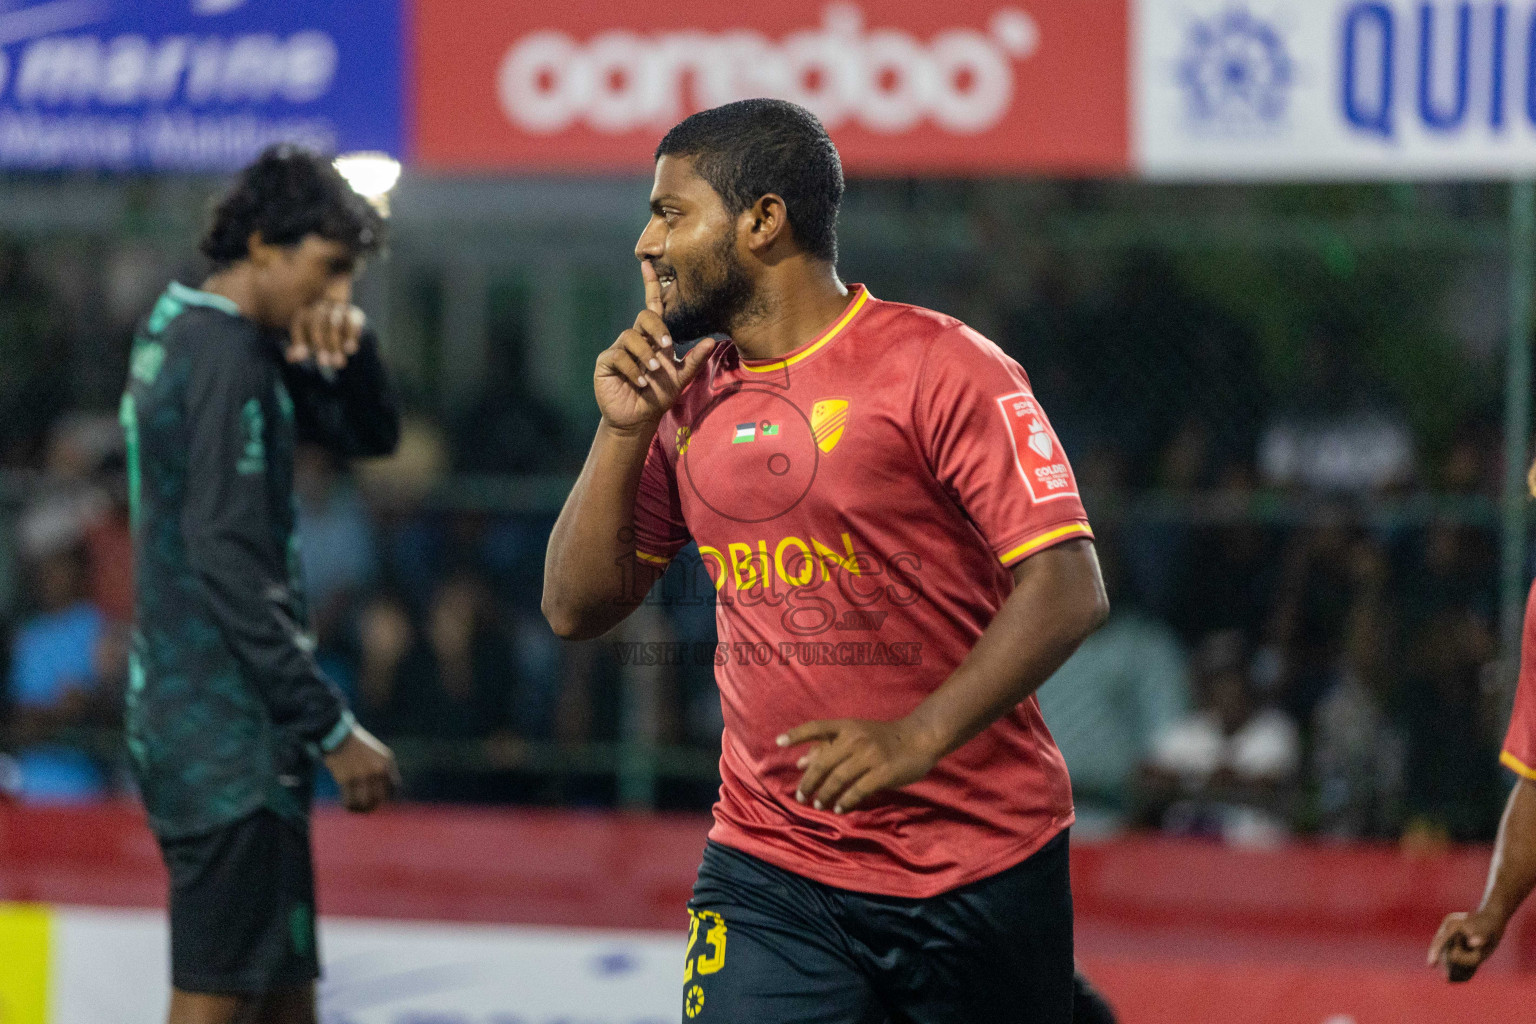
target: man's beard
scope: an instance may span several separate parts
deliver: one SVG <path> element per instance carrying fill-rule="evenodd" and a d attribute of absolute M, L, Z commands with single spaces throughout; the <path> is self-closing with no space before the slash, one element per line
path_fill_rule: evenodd
<path fill-rule="evenodd" d="M 734 239 L 727 233 L 687 274 L 685 288 L 684 271 L 675 267 L 677 297 L 663 315 L 663 321 L 674 340 L 684 342 L 716 334 L 728 335 L 732 329 L 752 307 L 754 295 L 753 285 L 735 251 Z"/>

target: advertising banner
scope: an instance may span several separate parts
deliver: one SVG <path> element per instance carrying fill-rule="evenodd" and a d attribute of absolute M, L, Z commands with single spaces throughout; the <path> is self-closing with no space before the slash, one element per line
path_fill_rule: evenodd
<path fill-rule="evenodd" d="M 649 171 L 653 148 L 667 129 L 691 112 L 739 99 L 769 95 L 798 101 L 823 119 L 852 173 L 1122 173 L 1128 168 L 1126 0 L 969 0 L 923 5 L 896 0 L 762 4 L 747 0 L 691 4 L 670 0 L 644 5 L 602 0 L 579 4 L 478 4 L 468 0 L 418 0 L 413 12 L 414 156 L 426 168 L 455 171 Z"/>
<path fill-rule="evenodd" d="M 1536 3 L 1450 0 L 1247 0 L 1137 0 L 1134 15 L 1133 134 L 1138 171 L 1148 176 L 1205 179 L 1260 178 L 1399 178 L 1536 176 Z"/>
<path fill-rule="evenodd" d="M 294 141 L 327 151 L 370 150 L 401 153 L 401 14 L 399 0 L 22 0 L 0 4 L 0 166 L 16 168 L 184 171 L 224 170 L 239 167 L 273 141 Z"/>
<path fill-rule="evenodd" d="M 321 1020 L 328 1024 L 671 1024 L 685 1019 L 682 998 L 684 935 L 670 933 L 325 919 L 320 930 L 326 975 L 320 986 Z M 1441 1024 L 1446 1021 L 1510 1021 L 1528 1019 L 1536 987 L 1529 975 L 1484 974 L 1468 985 L 1453 986 L 1420 965 L 1385 968 L 1086 956 L 1080 965 L 1114 1005 L 1124 1024 L 1227 1024 L 1241 1005 L 1244 1024 Z M 76 908 L 0 908 L 0 950 L 12 956 L 0 978 L 6 1024 L 156 1024 L 164 1019 L 168 991 L 167 934 L 163 912 Z M 723 970 L 730 970 L 730 949 L 725 945 Z"/>

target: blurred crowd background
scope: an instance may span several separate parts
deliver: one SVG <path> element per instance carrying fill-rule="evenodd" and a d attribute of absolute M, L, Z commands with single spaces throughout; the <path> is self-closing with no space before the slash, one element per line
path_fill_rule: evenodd
<path fill-rule="evenodd" d="M 1082 831 L 1146 828 L 1262 845 L 1300 836 L 1429 844 L 1491 838 L 1510 778 L 1496 764 L 1514 673 L 1498 632 L 1507 187 L 1495 184 L 1187 187 L 1125 182 L 856 180 L 843 210 L 841 274 L 883 298 L 926 305 L 962 317 L 1023 363 L 1076 466 L 1115 608 L 1109 622 L 1041 692 L 1042 707 L 1073 772 Z M 615 635 L 582 644 L 557 641 L 538 612 L 545 540 L 597 423 L 590 365 L 639 309 L 640 285 L 631 250 L 646 215 L 644 179 L 437 181 L 408 177 L 396 193 L 390 255 L 368 270 L 358 297 L 379 330 L 408 416 L 401 451 L 391 459 L 342 466 L 318 449 L 301 452 L 296 475 L 305 568 L 322 660 L 370 728 L 397 746 L 412 800 L 701 810 L 712 803 L 721 724 L 709 653 L 715 640 L 712 589 L 669 578 Z M 117 414 L 132 329 L 170 278 L 199 282 L 194 242 L 214 180 L 49 178 L 0 179 L 0 651 L 0 789 L 23 801 L 101 799 L 127 790 L 118 725 L 132 592 Z M 645 658 L 647 642 L 703 656 Z M 698 572 L 685 554 L 671 572 Z"/>

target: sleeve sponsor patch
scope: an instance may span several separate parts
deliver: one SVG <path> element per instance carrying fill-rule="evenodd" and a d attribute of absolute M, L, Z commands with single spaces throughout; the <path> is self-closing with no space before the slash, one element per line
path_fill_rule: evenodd
<path fill-rule="evenodd" d="M 1068 461 L 1043 411 L 1029 392 L 1017 392 L 997 398 L 999 409 L 1008 427 L 1013 445 L 1015 464 L 1033 499 L 1036 503 L 1061 498 L 1078 498 L 1077 485 Z"/>

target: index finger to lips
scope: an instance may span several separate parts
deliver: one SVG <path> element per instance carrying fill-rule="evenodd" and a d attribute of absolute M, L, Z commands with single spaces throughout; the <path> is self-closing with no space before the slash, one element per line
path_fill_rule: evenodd
<path fill-rule="evenodd" d="M 668 329 L 661 315 L 647 309 L 640 312 L 637 317 L 634 327 L 653 340 L 662 348 L 668 348 L 672 342 Z"/>
<path fill-rule="evenodd" d="M 641 260 L 641 271 L 644 284 L 645 302 L 647 309 L 659 316 L 663 310 L 660 280 L 654 266 L 649 259 Z"/>
<path fill-rule="evenodd" d="M 658 359 L 654 347 L 646 336 L 637 331 L 631 330 L 621 335 L 620 342 L 624 350 L 642 370 L 657 371 L 663 363 Z"/>

